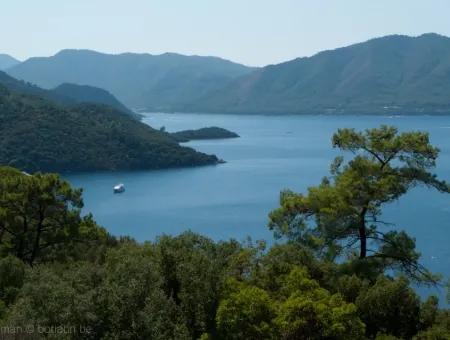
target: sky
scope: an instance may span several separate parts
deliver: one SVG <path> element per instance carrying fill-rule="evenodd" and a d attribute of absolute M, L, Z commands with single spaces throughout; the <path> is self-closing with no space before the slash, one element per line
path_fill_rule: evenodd
<path fill-rule="evenodd" d="M 430 32 L 450 36 L 450 0 L 197 0 L 1 0 L 0 11 L 0 53 L 6 53 L 21 60 L 34 56 L 50 56 L 62 49 L 73 48 L 91 49 L 108 53 L 136 52 L 156 54 L 173 52 L 190 55 L 211 55 L 254 66 L 263 66 L 314 54 L 322 50 L 340 47 L 372 38 L 392 34 L 403 34 L 415 36 Z"/>

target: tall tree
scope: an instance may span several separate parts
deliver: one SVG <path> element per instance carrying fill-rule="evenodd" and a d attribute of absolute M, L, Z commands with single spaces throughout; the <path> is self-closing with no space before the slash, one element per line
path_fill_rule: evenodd
<path fill-rule="evenodd" d="M 281 193 L 280 202 L 281 206 L 270 214 L 269 226 L 277 235 L 300 241 L 319 251 L 323 255 L 334 257 L 340 255 L 349 250 L 354 254 L 358 248 L 358 257 L 362 260 L 380 264 L 385 267 L 399 267 L 408 274 L 417 279 L 433 280 L 432 276 L 418 263 L 419 255 L 415 250 L 415 240 L 402 231 L 390 230 L 384 232 L 381 228 L 388 225 L 380 219 L 383 206 L 398 199 L 415 186 L 422 184 L 446 193 L 450 192 L 448 184 L 439 180 L 430 172 L 434 166 L 440 150 L 430 144 L 428 134 L 424 132 L 409 132 L 399 133 L 395 127 L 383 126 L 379 128 L 369 129 L 363 132 L 358 132 L 353 129 L 339 129 L 332 139 L 333 146 L 352 153 L 355 157 L 345 164 L 342 156 L 336 158 L 331 167 L 331 176 L 324 178 L 319 186 L 309 188 L 306 195 L 285 191 Z"/>
<path fill-rule="evenodd" d="M 70 184 L 63 180 L 57 174 L 42 174 L 28 175 L 11 168 L 0 168 L 0 252 L 13 255 L 32 265 L 36 260 L 62 248 L 67 247 L 88 235 L 94 234 L 102 231 L 90 217 L 81 217 L 80 213 L 83 205 L 81 194 L 81 190 L 71 188 Z"/>

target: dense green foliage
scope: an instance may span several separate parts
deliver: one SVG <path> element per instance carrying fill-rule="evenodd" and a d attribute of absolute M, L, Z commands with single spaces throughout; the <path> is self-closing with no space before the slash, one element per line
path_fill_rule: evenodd
<path fill-rule="evenodd" d="M 279 286 L 277 290 L 268 290 L 264 285 L 264 281 L 260 282 L 257 273 L 254 282 L 239 281 L 235 279 L 231 279 L 226 288 L 226 298 L 221 302 L 217 314 L 217 322 L 220 333 L 224 339 L 363 339 L 365 326 L 358 316 L 357 309 L 353 303 L 347 303 L 339 293 L 332 293 L 311 278 L 306 267 L 292 264 L 289 270 L 279 276 Z"/>
<path fill-rule="evenodd" d="M 438 299 L 433 296 L 422 302 L 412 288 L 407 277 L 400 272 L 384 271 L 387 267 L 358 262 L 365 259 L 336 259 L 317 251 L 317 245 L 297 237 L 268 248 L 264 241 L 239 243 L 233 240 L 216 242 L 188 231 L 176 237 L 162 236 L 153 242 L 138 243 L 129 238 L 116 239 L 96 224 L 91 216 L 81 216 L 82 199 L 80 190 L 74 189 L 56 174 L 24 174 L 14 168 L 0 168 L 0 329 L 3 335 L 53 339 L 216 339 L 220 340 L 237 339 L 261 340 L 268 339 L 304 340 L 323 339 L 378 339 L 450 340 L 450 311 L 439 308 Z M 396 131 L 383 127 L 360 134 L 350 130 L 340 130 L 334 138 L 335 144 L 357 146 L 347 142 L 359 135 L 359 142 L 368 142 L 367 137 L 381 132 Z M 398 135 L 394 133 L 394 138 L 421 141 L 412 145 L 423 152 L 427 150 L 436 157 L 437 153 L 424 136 L 416 133 Z M 341 215 L 327 215 L 332 209 L 326 207 L 320 220 L 334 221 L 336 230 L 342 226 Z M 333 166 L 335 176 L 341 176 L 356 163 L 350 163 L 342 169 Z M 403 246 L 408 254 L 416 250 L 407 242 L 398 244 L 398 252 Z M 358 199 L 365 191 L 354 191 L 354 209 L 359 209 Z M 388 150 L 391 145 L 384 138 L 377 151 Z M 318 244 L 325 236 L 319 232 L 316 238 Z M 409 158 L 408 167 L 419 164 Z M 342 197 L 334 195 L 337 203 L 342 203 Z M 405 161 L 409 155 L 406 151 L 400 161 Z M 293 214 L 300 205 L 291 205 Z M 416 149 L 413 156 L 422 159 Z M 332 223 L 323 230 L 331 231 Z M 363 176 L 360 183 L 368 180 Z"/>
<path fill-rule="evenodd" d="M 101 237 L 100 230 L 95 224 L 90 216 L 80 217 L 80 211 L 82 207 L 81 190 L 73 190 L 68 183 L 60 179 L 58 175 L 52 174 L 42 174 L 38 173 L 33 176 L 23 174 L 19 171 L 12 168 L 0 168 L 0 175 L 2 179 L 0 183 L 0 243 L 0 254 L 5 255 L 10 254 L 31 265 L 39 259 L 48 261 L 54 259 L 57 253 L 58 258 L 72 255 L 67 251 L 75 244 L 83 245 L 88 239 Z"/>
<path fill-rule="evenodd" d="M 223 128 L 215 127 L 205 127 L 207 128 L 202 128 L 194 130 L 185 130 L 169 134 L 173 137 L 179 142 L 187 142 L 191 140 L 213 139 L 236 138 L 240 136 L 232 131 L 227 130 Z"/>
<path fill-rule="evenodd" d="M 166 111 L 182 109 L 185 105 L 212 91 L 216 90 L 238 77 L 251 72 L 253 68 L 248 67 L 215 57 L 185 56 L 172 53 L 158 55 L 127 53 L 116 55 L 105 54 L 87 50 L 64 50 L 53 56 L 45 58 L 31 58 L 8 70 L 8 73 L 17 78 L 31 82 L 45 88 L 52 88 L 64 83 L 69 83 L 99 87 L 105 89 L 113 94 L 128 106 L 134 109 L 145 109 L 155 111 Z"/>
<path fill-rule="evenodd" d="M 280 64 L 267 66 L 237 79 L 222 89 L 193 102 L 190 111 L 195 112 L 293 114 L 330 113 L 379 114 L 450 113 L 450 102 L 447 96 L 450 92 L 450 83 L 447 78 L 450 71 L 450 38 L 433 34 L 427 34 L 419 37 L 389 36 L 334 50 L 321 52 L 311 57 L 297 59 Z"/>
<path fill-rule="evenodd" d="M 18 93 L 1 86 L 0 88 L 0 164 L 13 166 L 28 171 L 52 171 L 65 172 L 69 171 L 149 169 L 215 164 L 218 158 L 197 152 L 190 148 L 182 147 L 170 137 L 127 115 L 110 107 L 101 105 L 85 104 L 74 106 L 61 106 L 37 96 Z"/>

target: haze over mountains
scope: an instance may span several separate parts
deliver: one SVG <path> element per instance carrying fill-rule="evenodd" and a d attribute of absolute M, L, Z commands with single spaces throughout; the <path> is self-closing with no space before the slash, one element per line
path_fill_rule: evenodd
<path fill-rule="evenodd" d="M 8 73 L 14 76 L 50 89 L 66 82 L 104 88 L 130 107 L 153 111 L 205 112 L 226 113 L 263 113 L 286 114 L 329 113 L 450 113 L 450 38 L 434 34 L 426 34 L 418 37 L 389 36 L 329 51 L 322 52 L 315 55 L 257 69 L 248 67 L 217 58 L 166 54 L 155 56 L 144 54 L 130 54 L 111 55 L 85 50 L 65 50 L 51 57 L 30 59 L 8 69 Z"/>
<path fill-rule="evenodd" d="M 0 54 L 0 70 L 4 70 L 8 68 L 12 67 L 20 63 L 20 61 L 6 54 Z"/>
<path fill-rule="evenodd" d="M 254 69 L 214 57 L 185 56 L 171 53 L 160 55 L 138 54 L 128 53 L 116 55 L 105 54 L 87 50 L 63 50 L 54 56 L 46 58 L 32 58 L 8 70 L 13 77 L 31 82 L 45 88 L 52 88 L 63 83 L 70 83 L 100 87 L 107 90 L 115 95 L 128 106 L 134 108 L 143 108 L 151 110 L 171 110 L 175 107 L 180 107 L 197 99 L 212 91 L 222 87 L 234 78 L 250 72 Z"/>

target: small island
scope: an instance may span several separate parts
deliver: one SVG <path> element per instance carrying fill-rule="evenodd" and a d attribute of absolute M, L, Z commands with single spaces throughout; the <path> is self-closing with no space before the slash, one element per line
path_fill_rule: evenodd
<path fill-rule="evenodd" d="M 207 127 L 194 130 L 185 130 L 169 134 L 179 143 L 195 140 L 221 139 L 234 138 L 240 137 L 239 135 L 231 131 L 218 127 Z"/>

